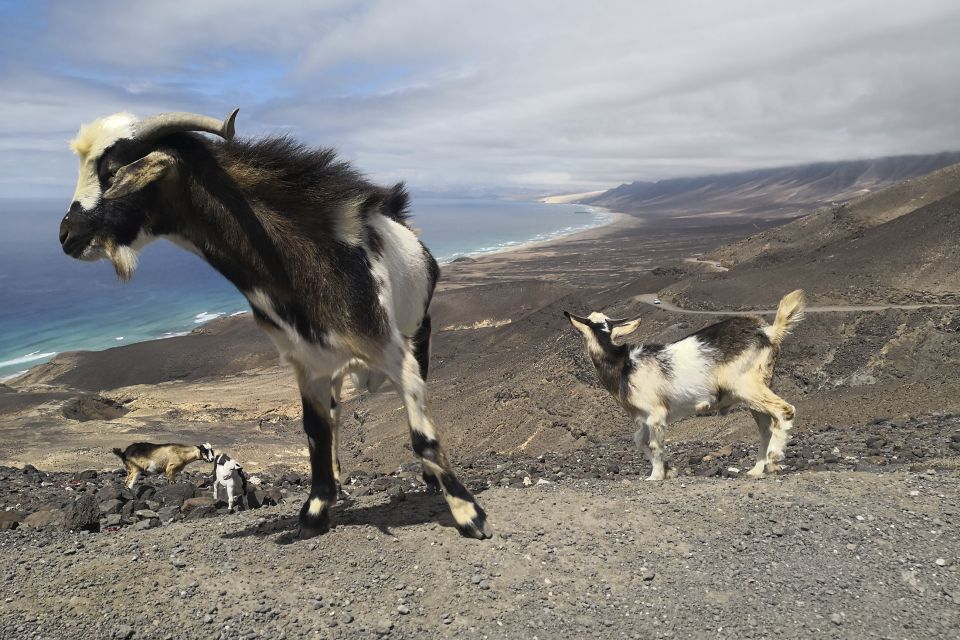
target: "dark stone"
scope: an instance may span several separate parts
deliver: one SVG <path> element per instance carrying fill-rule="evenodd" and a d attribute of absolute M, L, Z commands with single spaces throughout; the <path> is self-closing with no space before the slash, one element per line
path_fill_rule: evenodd
<path fill-rule="evenodd" d="M 886 442 L 885 438 L 878 436 L 873 436 L 866 439 L 866 444 L 868 448 L 873 449 L 880 449 L 885 446 Z"/>
<path fill-rule="evenodd" d="M 707 466 L 697 470 L 695 473 L 696 476 L 701 477 L 713 477 L 721 474 L 721 467 L 718 465 L 714 465 L 710 466 Z"/>
<path fill-rule="evenodd" d="M 63 515 L 61 511 L 51 508 L 45 508 L 32 513 L 25 517 L 22 521 L 21 525 L 32 528 L 41 529 L 49 526 L 62 524 L 63 519 Z"/>
<path fill-rule="evenodd" d="M 6 530 L 15 529 L 23 520 L 26 514 L 15 510 L 11 510 L 9 511 L 4 511 L 0 512 L 0 530 Z"/>
<path fill-rule="evenodd" d="M 613 474 L 619 474 L 621 469 L 619 465 L 615 463 L 608 463 L 606 466 L 606 472 Z"/>
<path fill-rule="evenodd" d="M 280 504 L 284 499 L 284 495 L 280 488 L 276 487 L 272 487 L 266 491 L 266 497 L 270 500 L 272 504 Z"/>
<path fill-rule="evenodd" d="M 97 500 L 102 503 L 111 500 L 118 500 L 123 498 L 123 492 L 121 486 L 114 484 L 109 484 L 104 486 L 99 490 L 97 491 L 96 496 Z"/>
<path fill-rule="evenodd" d="M 134 501 L 128 501 L 121 507 L 120 514 L 123 516 L 128 518 L 132 516 L 135 506 Z"/>
<path fill-rule="evenodd" d="M 189 483 L 178 483 L 159 488 L 153 495 L 153 500 L 164 506 L 173 506 L 180 507 L 186 500 L 194 497 L 195 493 L 195 487 Z"/>
<path fill-rule="evenodd" d="M 158 514 L 161 523 L 168 523 L 178 518 L 180 514 L 180 505 L 171 505 L 159 509 Z"/>
<path fill-rule="evenodd" d="M 196 509 L 209 507 L 213 511 L 216 507 L 216 502 L 211 495 L 204 495 L 202 496 L 189 498 L 183 502 L 180 508 L 181 513 L 188 515 Z"/>
<path fill-rule="evenodd" d="M 105 518 L 101 520 L 101 528 L 105 526 L 108 527 L 118 527 L 123 525 L 124 521 L 123 517 L 119 514 L 108 514 Z"/>
<path fill-rule="evenodd" d="M 159 518 L 149 518 L 140 520 L 132 526 L 132 530 L 142 530 L 151 529 L 160 526 L 160 522 Z"/>
<path fill-rule="evenodd" d="M 84 470 L 77 475 L 78 480 L 86 481 L 95 480 L 98 476 L 98 472 L 95 470 Z"/>
<path fill-rule="evenodd" d="M 213 515 L 215 515 L 216 511 L 215 505 L 210 504 L 206 505 L 202 505 L 192 508 L 185 518 L 185 520 L 194 520 Z"/>
<path fill-rule="evenodd" d="M 249 488 L 246 497 L 248 508 L 253 509 L 260 508 L 263 504 L 263 499 L 264 495 L 262 491 L 251 488 Z"/>
<path fill-rule="evenodd" d="M 124 504 L 124 502 L 118 499 L 111 499 L 99 503 L 99 509 L 100 513 L 105 515 L 114 514 L 119 514 Z"/>
<path fill-rule="evenodd" d="M 146 500 L 150 499 L 155 492 L 154 488 L 144 484 L 141 484 L 134 487 L 134 493 L 135 497 L 139 500 Z"/>
<path fill-rule="evenodd" d="M 99 504 L 94 496 L 87 495 L 81 496 L 66 507 L 63 512 L 63 528 L 70 530 L 80 530 L 95 531 L 99 530 L 99 517 L 100 513 Z"/>
<path fill-rule="evenodd" d="M 26 464 L 23 468 L 22 472 L 24 475 L 35 474 L 39 473 L 37 468 L 30 464 Z"/>

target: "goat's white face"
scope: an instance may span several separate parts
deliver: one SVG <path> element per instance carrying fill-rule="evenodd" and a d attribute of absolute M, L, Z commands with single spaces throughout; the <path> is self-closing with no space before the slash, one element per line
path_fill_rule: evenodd
<path fill-rule="evenodd" d="M 79 175 L 71 207 L 61 223 L 60 239 L 65 253 L 81 260 L 93 261 L 104 258 L 111 260 L 118 276 L 123 280 L 129 279 L 136 267 L 138 252 L 154 238 L 149 229 L 144 203 L 136 196 L 141 190 L 162 176 L 172 165 L 171 158 L 133 140 L 137 119 L 129 113 L 118 113 L 83 126 L 70 145 L 79 158 Z"/>
<path fill-rule="evenodd" d="M 166 136 L 184 131 L 205 131 L 229 139 L 233 138 L 236 110 L 223 121 L 193 114 L 164 114 L 141 120 L 128 113 L 118 113 L 82 126 L 71 146 L 79 158 L 79 175 L 72 203 L 60 226 L 60 241 L 64 252 L 75 258 L 85 260 L 110 259 L 120 279 L 129 279 L 136 267 L 138 252 L 159 233 L 168 233 L 158 229 L 158 220 L 153 218 L 160 208 L 156 193 L 150 193 L 150 187 L 175 174 L 176 159 L 156 143 Z"/>
<path fill-rule="evenodd" d="M 612 319 L 600 312 L 592 312 L 586 317 L 580 317 L 565 311 L 564 314 L 575 328 L 583 335 L 590 349 L 601 351 L 613 345 L 613 341 L 630 334 L 638 328 L 641 322 L 641 318 L 629 319 Z"/>

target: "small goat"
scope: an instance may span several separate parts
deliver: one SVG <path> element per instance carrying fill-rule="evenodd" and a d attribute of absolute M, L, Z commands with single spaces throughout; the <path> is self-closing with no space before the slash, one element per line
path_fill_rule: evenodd
<path fill-rule="evenodd" d="M 218 454 L 214 460 L 214 471 L 213 494 L 214 500 L 220 500 L 220 486 L 226 490 L 228 509 L 233 510 L 235 496 L 239 496 L 242 506 L 247 507 L 247 477 L 239 463 L 225 454 Z"/>
<path fill-rule="evenodd" d="M 760 317 L 733 317 L 700 330 L 678 341 L 666 345 L 650 344 L 631 347 L 613 342 L 637 329 L 641 320 L 614 320 L 596 311 L 585 318 L 564 312 L 572 324 L 582 335 L 601 382 L 629 414 L 637 428 L 633 439 L 653 467 L 649 480 L 658 481 L 675 474 L 664 461 L 662 439 L 667 422 L 696 413 L 725 411 L 742 402 L 749 408 L 760 430 L 760 448 L 757 463 L 747 474 L 754 478 L 779 469 L 796 409 L 776 395 L 769 387 L 780 345 L 790 329 L 803 318 L 804 296 L 800 289 L 787 294 L 780 302 L 773 325 L 768 325 Z"/>
<path fill-rule="evenodd" d="M 328 149 L 308 149 L 286 137 L 234 141 L 235 110 L 224 121 L 189 113 L 162 114 L 141 120 L 122 112 L 83 126 L 71 146 L 80 158 L 79 178 L 71 207 L 59 226 L 63 252 L 82 260 L 110 259 L 120 280 L 130 279 L 136 267 L 138 251 L 153 239 L 165 238 L 199 255 L 237 287 L 251 305 L 255 321 L 267 332 L 297 377 L 312 469 L 311 493 L 300 511 L 300 538 L 326 532 L 339 489 L 338 406 L 344 375 L 365 372 L 370 388 L 384 379 L 391 382 L 404 403 L 414 451 L 422 462 L 425 480 L 442 491 L 461 534 L 482 539 L 491 536 L 484 511 L 456 476 L 443 450 L 427 406 L 427 377 L 431 326 L 428 309 L 439 274 L 437 263 L 407 224 L 408 194 L 401 183 L 389 189 L 373 185 Z M 210 140 L 194 132 L 213 133 L 223 141 Z"/>
<path fill-rule="evenodd" d="M 125 483 L 129 489 L 133 487 L 141 473 L 165 473 L 170 483 L 175 482 L 175 475 L 192 462 L 201 461 L 212 462 L 214 458 L 214 452 L 210 443 L 194 446 L 174 443 L 162 444 L 155 444 L 142 442 L 129 445 L 124 451 L 117 447 L 112 450 L 122 461 L 127 471 L 127 475 Z"/>

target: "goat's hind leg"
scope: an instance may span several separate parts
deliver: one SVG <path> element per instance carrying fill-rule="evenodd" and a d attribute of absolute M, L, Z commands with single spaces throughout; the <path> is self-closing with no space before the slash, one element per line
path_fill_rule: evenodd
<path fill-rule="evenodd" d="M 782 399 L 767 387 L 763 386 L 749 397 L 744 399 L 751 411 L 758 413 L 769 416 L 769 437 L 766 447 L 765 471 L 770 472 L 778 471 L 781 467 L 777 463 L 783 460 L 785 455 L 784 451 L 789 438 L 789 431 L 792 427 L 792 421 L 795 415 L 795 407 Z M 751 472 L 755 471 L 759 465 L 759 461 Z M 760 475 L 751 473 L 755 476 Z"/>
<path fill-rule="evenodd" d="M 440 444 L 437 431 L 429 415 L 426 403 L 426 388 L 420 373 L 420 368 L 412 350 L 405 344 L 401 349 L 401 357 L 389 365 L 389 369 L 384 372 L 393 382 L 404 403 L 407 413 L 413 448 L 427 473 L 435 478 L 450 509 L 457 527 L 462 535 L 479 539 L 492 537 L 485 512 L 472 495 L 456 476 Z"/>
<path fill-rule="evenodd" d="M 303 426 L 307 437 L 311 466 L 311 487 L 309 497 L 302 507 L 299 516 L 299 538 L 307 538 L 324 533 L 330 529 L 329 509 L 335 503 L 337 496 L 337 489 L 333 458 L 334 428 L 330 409 L 331 405 L 331 379 L 327 377 L 308 378 L 303 371 L 298 370 L 298 381 L 301 391 L 303 407 Z"/>
<path fill-rule="evenodd" d="M 764 474 L 768 460 L 768 450 L 772 432 L 772 426 L 774 422 L 774 418 L 769 414 L 751 409 L 751 413 L 757 425 L 759 433 L 759 444 L 757 461 L 753 468 L 746 473 L 749 477 L 759 478 Z"/>
<path fill-rule="evenodd" d="M 432 321 L 429 315 L 425 315 L 420 326 L 411 341 L 414 355 L 417 362 L 421 380 L 426 381 L 429 369 L 429 359 Z M 436 493 L 442 493 L 442 489 L 436 476 L 428 469 L 426 465 L 422 465 L 422 477 L 429 490 Z"/>

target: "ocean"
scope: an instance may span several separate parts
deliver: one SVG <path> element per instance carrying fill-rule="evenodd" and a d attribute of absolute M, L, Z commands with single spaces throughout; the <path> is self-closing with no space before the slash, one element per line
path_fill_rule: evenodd
<path fill-rule="evenodd" d="M 161 240 L 144 249 L 137 272 L 129 283 L 119 283 L 108 262 L 85 263 L 64 256 L 58 242 L 58 225 L 69 203 L 65 200 L 0 200 L 0 380 L 8 379 L 67 350 L 98 350 L 129 343 L 182 335 L 215 318 L 248 312 L 246 301 L 228 282 L 196 256 Z M 530 242 L 544 240 L 608 223 L 610 214 L 582 205 L 554 205 L 521 201 L 414 197 L 412 226 L 421 231 L 421 238 L 442 264 L 458 257 L 502 250 Z"/>

